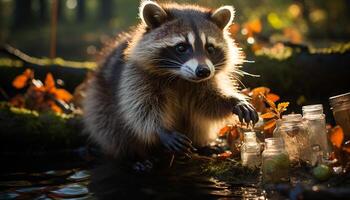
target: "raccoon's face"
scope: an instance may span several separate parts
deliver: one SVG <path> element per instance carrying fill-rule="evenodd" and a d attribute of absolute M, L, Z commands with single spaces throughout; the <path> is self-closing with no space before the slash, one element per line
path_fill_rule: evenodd
<path fill-rule="evenodd" d="M 214 11 L 196 6 L 184 6 L 173 4 L 161 6 L 152 1 L 143 1 L 140 8 L 140 15 L 143 22 L 146 27 L 146 31 L 138 42 L 134 56 L 148 69 L 158 73 L 164 73 L 178 76 L 184 79 L 194 82 L 199 82 L 207 80 L 211 78 L 227 64 L 227 58 L 230 51 L 230 45 L 227 40 L 225 29 L 232 23 L 234 12 L 232 7 L 226 6 L 220 8 Z"/>

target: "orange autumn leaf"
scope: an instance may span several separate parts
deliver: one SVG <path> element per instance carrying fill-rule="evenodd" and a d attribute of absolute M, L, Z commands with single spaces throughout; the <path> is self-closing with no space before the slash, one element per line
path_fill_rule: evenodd
<path fill-rule="evenodd" d="M 13 87 L 18 88 L 16 89 L 20 89 L 24 87 L 28 84 L 28 80 L 32 78 L 33 77 L 33 73 L 31 69 L 26 69 L 23 73 L 19 75 L 14 79 L 12 83 Z"/>
<path fill-rule="evenodd" d="M 219 136 L 225 136 L 226 135 L 229 130 L 230 132 L 231 127 L 230 129 L 230 126 L 226 125 L 225 127 L 221 128 L 219 132 Z"/>
<path fill-rule="evenodd" d="M 55 88 L 55 82 L 53 77 L 51 73 L 49 73 L 46 75 L 45 82 L 45 87 L 47 90 L 48 91 L 54 90 Z"/>
<path fill-rule="evenodd" d="M 276 120 L 275 119 L 271 119 L 271 120 L 265 123 L 264 126 L 264 130 L 268 130 L 272 128 L 276 125 Z"/>
<path fill-rule="evenodd" d="M 281 98 L 277 95 L 272 93 L 270 93 L 266 95 L 266 98 L 274 102 L 276 102 Z"/>
<path fill-rule="evenodd" d="M 264 94 L 264 95 L 269 93 L 270 91 L 270 89 L 266 87 L 256 87 L 258 88 L 254 88 L 252 91 L 252 92 L 254 96 L 257 95 L 262 94 L 260 93 Z"/>
<path fill-rule="evenodd" d="M 54 101 L 49 101 L 48 103 L 52 111 L 56 112 L 57 113 L 62 113 L 62 109 L 58 106 L 57 105 Z"/>
<path fill-rule="evenodd" d="M 218 158 L 222 159 L 226 159 L 230 157 L 232 154 L 232 152 L 230 151 L 225 151 L 224 153 L 218 154 Z"/>
<path fill-rule="evenodd" d="M 253 36 L 254 33 L 260 33 L 262 29 L 262 24 L 260 20 L 261 19 L 255 19 L 253 20 L 252 20 L 248 22 L 243 25 L 244 27 L 247 31 L 247 36 L 249 37 Z"/>
<path fill-rule="evenodd" d="M 238 127 L 232 127 L 231 131 L 230 132 L 230 133 L 232 137 L 232 139 L 237 140 L 235 139 L 239 138 L 240 134 L 237 128 Z"/>
<path fill-rule="evenodd" d="M 68 102 L 72 100 L 73 96 L 73 95 L 69 93 L 69 92 L 64 89 L 56 89 L 54 92 L 55 95 L 57 99 L 58 99 Z"/>
<path fill-rule="evenodd" d="M 272 109 L 276 109 L 276 104 L 272 101 L 268 99 L 265 98 L 265 99 L 268 104 Z"/>
<path fill-rule="evenodd" d="M 344 140 L 344 134 L 342 128 L 339 126 L 335 126 L 331 131 L 330 136 L 330 140 L 333 145 L 338 148 L 341 148 L 343 140 Z"/>
<path fill-rule="evenodd" d="M 229 27 L 229 32 L 232 34 L 230 35 L 235 35 L 239 32 L 240 28 L 239 24 L 235 24 L 237 23 L 233 24 Z"/>
<path fill-rule="evenodd" d="M 270 119 L 276 117 L 276 114 L 272 112 L 269 112 L 262 114 L 260 117 L 264 119 Z"/>
<path fill-rule="evenodd" d="M 279 113 L 286 111 L 286 109 L 289 105 L 289 102 L 282 102 L 278 104 L 277 108 L 278 112 L 281 112 Z"/>

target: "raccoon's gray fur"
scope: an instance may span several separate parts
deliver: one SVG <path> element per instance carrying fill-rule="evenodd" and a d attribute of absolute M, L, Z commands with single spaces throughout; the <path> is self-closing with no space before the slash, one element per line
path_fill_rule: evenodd
<path fill-rule="evenodd" d="M 239 115 L 241 121 L 251 121 L 256 122 L 257 118 L 256 112 L 237 88 L 238 67 L 243 63 L 243 57 L 240 50 L 229 36 L 226 29 L 232 22 L 234 12 L 232 6 L 224 6 L 216 10 L 209 9 L 191 5 L 165 4 L 159 4 L 152 1 L 142 1 L 140 8 L 140 17 L 142 21 L 133 31 L 120 37 L 114 47 L 96 73 L 90 84 L 84 106 L 84 116 L 85 126 L 91 139 L 102 147 L 105 152 L 115 157 L 119 157 L 128 155 L 146 156 L 150 148 L 160 146 L 162 142 L 168 149 L 183 150 L 188 147 L 183 140 L 174 140 L 173 136 L 186 136 L 197 146 L 203 146 L 215 139 L 217 131 L 232 118 L 233 112 Z"/>

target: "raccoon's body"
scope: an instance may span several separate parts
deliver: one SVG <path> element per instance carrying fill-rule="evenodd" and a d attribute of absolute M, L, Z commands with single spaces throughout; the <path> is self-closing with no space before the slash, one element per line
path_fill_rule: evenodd
<path fill-rule="evenodd" d="M 128 156 L 146 157 L 153 147 L 165 146 L 170 151 L 187 152 L 191 145 L 188 138 L 192 141 L 195 146 L 202 146 L 207 144 L 215 138 L 217 130 L 233 116 L 232 112 L 238 114 L 241 121 L 257 121 L 256 111 L 248 104 L 243 95 L 239 93 L 235 78 L 235 73 L 243 60 L 241 53 L 227 34 L 226 28 L 232 22 L 233 14 L 233 8 L 226 6 L 215 11 L 195 6 L 171 4 L 160 5 L 151 1 L 143 1 L 140 8 L 140 15 L 142 22 L 135 30 L 119 38 L 118 42 L 97 71 L 90 85 L 84 107 L 86 127 L 91 139 L 99 144 L 105 152 L 117 158 Z"/>

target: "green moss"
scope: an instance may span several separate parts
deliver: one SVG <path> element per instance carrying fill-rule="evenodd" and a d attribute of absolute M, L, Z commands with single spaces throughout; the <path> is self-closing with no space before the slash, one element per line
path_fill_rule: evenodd
<path fill-rule="evenodd" d="M 1 130 L 0 137 L 0 150 L 10 152 L 33 151 L 54 151 L 74 148 L 84 144 L 85 140 L 85 136 L 81 135 L 82 125 L 81 120 L 81 116 L 73 115 L 63 115 L 50 112 L 42 113 L 25 109 L 14 108 L 5 103 L 0 103 L 0 126 Z"/>
<path fill-rule="evenodd" d="M 241 165 L 241 163 L 233 159 L 230 159 L 226 160 L 215 160 L 208 162 L 203 162 L 201 165 L 201 173 L 207 175 L 212 176 L 220 180 L 230 182 L 239 182 L 250 183 L 254 183 L 258 182 L 259 170 L 260 169 L 250 169 Z"/>

